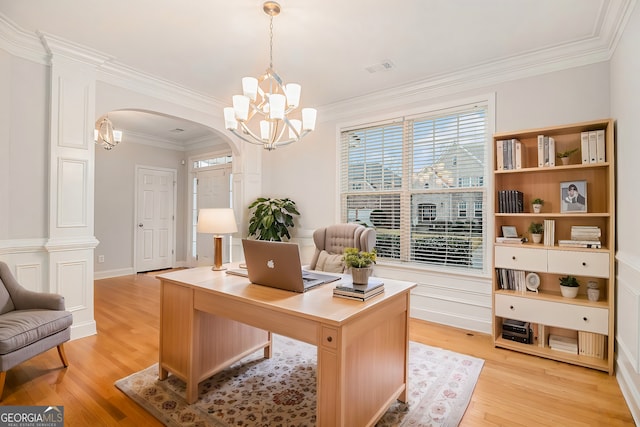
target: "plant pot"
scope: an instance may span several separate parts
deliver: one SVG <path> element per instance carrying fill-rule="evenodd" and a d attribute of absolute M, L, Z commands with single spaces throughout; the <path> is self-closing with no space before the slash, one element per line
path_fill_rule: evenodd
<path fill-rule="evenodd" d="M 569 157 L 562 157 L 560 158 L 562 165 L 568 165 L 569 163 Z"/>
<path fill-rule="evenodd" d="M 354 284 L 361 284 L 365 285 L 368 284 L 369 277 L 370 277 L 373 271 L 372 267 L 357 268 L 353 267 L 351 269 L 352 280 Z"/>
<path fill-rule="evenodd" d="M 579 287 L 575 287 L 563 286 L 561 284 L 560 288 L 562 296 L 566 298 L 574 298 L 578 295 Z"/>
<path fill-rule="evenodd" d="M 533 212 L 536 213 L 540 213 L 541 211 L 542 205 L 540 204 L 532 204 Z"/>
<path fill-rule="evenodd" d="M 542 234 L 531 234 L 532 239 L 533 243 L 540 243 L 542 240 Z"/>

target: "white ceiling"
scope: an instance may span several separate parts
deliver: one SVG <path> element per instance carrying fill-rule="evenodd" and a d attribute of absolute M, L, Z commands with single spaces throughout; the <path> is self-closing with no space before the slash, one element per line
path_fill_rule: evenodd
<path fill-rule="evenodd" d="M 274 68 L 287 81 L 303 84 L 302 105 L 322 107 L 381 91 L 437 79 L 443 75 L 460 73 L 497 63 L 522 67 L 542 61 L 558 61 L 571 55 L 582 56 L 600 50 L 610 51 L 615 44 L 630 0 L 403 0 L 393 2 L 386 0 L 281 0 L 282 13 L 274 19 Z M 256 76 L 264 72 L 269 63 L 269 17 L 262 12 L 262 0 L 190 0 L 186 1 L 166 0 L 0 0 L 0 12 L 25 31 L 47 33 L 94 49 L 112 57 L 112 61 L 174 83 L 228 104 L 232 95 L 241 91 L 240 78 L 247 75 Z M 180 144 L 203 137 L 188 123 L 163 122 L 158 138 Z M 158 126 L 139 115 L 119 127 L 143 133 Z M 368 68 L 381 68 L 383 62 L 393 63 L 392 69 L 371 73 Z M 183 128 L 190 132 L 170 133 L 174 128 Z"/>

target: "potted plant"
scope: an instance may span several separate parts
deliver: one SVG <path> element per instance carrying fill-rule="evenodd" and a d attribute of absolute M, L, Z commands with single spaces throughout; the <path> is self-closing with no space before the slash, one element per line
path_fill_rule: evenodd
<path fill-rule="evenodd" d="M 532 239 L 534 243 L 540 243 L 542 239 L 543 227 L 542 223 L 531 222 L 528 229 L 531 235 Z"/>
<path fill-rule="evenodd" d="M 568 164 L 569 158 L 570 155 L 578 151 L 578 148 L 574 148 L 566 151 L 559 152 L 557 153 L 557 157 L 561 160 L 563 165 L 564 165 Z"/>
<path fill-rule="evenodd" d="M 534 200 L 533 198 L 532 204 L 533 212 L 536 213 L 540 213 L 542 205 L 544 205 L 544 200 L 539 198 L 535 198 Z"/>
<path fill-rule="evenodd" d="M 577 296 L 579 289 L 579 283 L 574 276 L 569 275 L 559 278 L 561 292 L 563 297 L 570 298 L 574 298 Z"/>
<path fill-rule="evenodd" d="M 255 209 L 249 221 L 249 235 L 254 236 L 259 240 L 266 240 L 281 241 L 285 238 L 290 239 L 289 229 L 294 227 L 294 219 L 293 215 L 300 215 L 297 209 L 295 202 L 288 198 L 279 199 L 277 198 L 259 198 L 249 205 L 249 210 Z"/>
<path fill-rule="evenodd" d="M 374 249 L 369 252 L 360 250 L 356 248 L 345 248 L 343 258 L 346 267 L 351 269 L 351 273 L 354 284 L 368 284 L 368 280 L 373 271 L 372 265 L 376 263 L 376 250 Z"/>

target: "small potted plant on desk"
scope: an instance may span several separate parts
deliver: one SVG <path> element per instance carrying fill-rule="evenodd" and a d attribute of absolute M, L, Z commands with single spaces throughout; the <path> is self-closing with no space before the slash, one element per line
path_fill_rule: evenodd
<path fill-rule="evenodd" d="M 557 157 L 561 160 L 562 164 L 565 165 L 569 164 L 569 156 L 574 153 L 578 151 L 578 147 L 573 149 L 557 153 Z"/>
<path fill-rule="evenodd" d="M 544 200 L 540 198 L 535 198 L 534 200 L 533 198 L 532 204 L 533 212 L 536 213 L 540 213 L 541 211 L 541 209 L 544 204 Z"/>
<path fill-rule="evenodd" d="M 361 251 L 356 248 L 345 248 L 343 258 L 346 267 L 351 269 L 351 273 L 354 284 L 368 284 L 368 280 L 373 271 L 372 264 L 376 264 L 376 253 L 375 249 L 369 252 L 365 251 Z"/>
<path fill-rule="evenodd" d="M 579 283 L 574 276 L 569 275 L 560 278 L 560 287 L 562 296 L 568 298 L 574 298 L 577 296 L 579 289 Z"/>
<path fill-rule="evenodd" d="M 528 229 L 531 235 L 531 236 L 533 243 L 540 243 L 542 239 L 543 227 L 542 223 L 539 223 L 531 222 Z"/>

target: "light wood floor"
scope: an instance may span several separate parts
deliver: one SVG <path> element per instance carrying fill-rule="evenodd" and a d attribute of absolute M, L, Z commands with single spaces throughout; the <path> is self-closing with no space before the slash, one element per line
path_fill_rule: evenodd
<path fill-rule="evenodd" d="M 66 426 L 161 426 L 158 422 L 114 386 L 115 381 L 157 362 L 159 320 L 158 316 L 159 282 L 152 275 L 139 275 L 97 280 L 95 284 L 95 315 L 98 331 L 97 335 L 69 342 L 65 346 L 70 365 L 67 369 L 62 369 L 55 349 L 22 364 L 8 372 L 2 405 L 64 405 Z M 461 426 L 634 426 L 633 420 L 614 377 L 601 372 L 494 348 L 488 335 L 473 333 L 416 320 L 411 322 L 411 338 L 416 341 L 483 358 L 485 363 L 468 409 L 462 421 Z"/>

